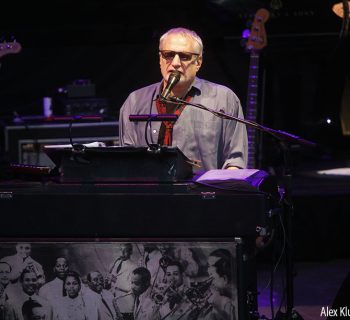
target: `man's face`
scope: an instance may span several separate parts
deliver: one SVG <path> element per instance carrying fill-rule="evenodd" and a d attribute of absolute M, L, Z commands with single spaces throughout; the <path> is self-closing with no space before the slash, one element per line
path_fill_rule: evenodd
<path fill-rule="evenodd" d="M 183 277 L 181 271 L 180 271 L 178 266 L 174 265 L 171 265 L 167 267 L 165 276 L 166 280 L 166 282 L 172 286 L 172 287 L 176 288 L 182 285 L 183 283 Z"/>
<path fill-rule="evenodd" d="M 140 295 L 147 290 L 147 289 L 149 285 L 144 283 L 144 282 L 141 275 L 137 274 L 132 274 L 131 281 L 131 289 L 135 295 Z"/>
<path fill-rule="evenodd" d="M 35 307 L 32 309 L 32 313 L 31 320 L 45 320 L 46 318 L 45 309 L 42 307 Z"/>
<path fill-rule="evenodd" d="M 216 268 L 214 265 L 215 265 L 215 263 L 221 258 L 213 256 L 209 256 L 208 259 L 208 272 L 209 274 L 213 272 L 215 272 Z"/>
<path fill-rule="evenodd" d="M 125 260 L 129 259 L 132 253 L 132 247 L 128 245 L 121 245 L 121 254 L 122 254 L 121 256 L 123 260 Z"/>
<path fill-rule="evenodd" d="M 58 258 L 54 267 L 54 272 L 58 278 L 63 279 L 68 271 L 68 266 L 67 262 L 65 258 Z"/>
<path fill-rule="evenodd" d="M 80 285 L 78 281 L 77 281 L 75 277 L 68 276 L 65 281 L 64 285 L 65 291 L 66 289 L 67 294 L 70 298 L 74 298 L 78 296 L 80 289 Z"/>
<path fill-rule="evenodd" d="M 161 244 L 160 245 L 159 243 L 158 248 L 162 255 L 166 255 L 170 250 L 170 245 L 169 245 L 165 243 Z"/>
<path fill-rule="evenodd" d="M 35 293 L 38 287 L 38 280 L 36 274 L 33 272 L 29 272 L 24 274 L 23 279 L 22 285 L 23 291 L 27 294 L 31 296 L 32 295 Z"/>
<path fill-rule="evenodd" d="M 101 293 L 103 289 L 104 281 L 103 276 L 98 272 L 91 272 L 90 275 L 91 279 L 88 283 L 89 288 L 95 292 L 100 293 Z"/>
<path fill-rule="evenodd" d="M 0 263 L 0 284 L 4 287 L 6 287 L 7 286 L 9 282 L 10 266 L 5 263 Z"/>
<path fill-rule="evenodd" d="M 27 243 L 18 243 L 16 246 L 16 250 L 17 254 L 19 254 L 23 259 L 28 257 L 30 255 L 31 251 L 31 245 Z"/>
<path fill-rule="evenodd" d="M 208 270 L 209 278 L 210 276 L 213 280 L 212 281 L 212 287 L 217 290 L 219 290 L 223 289 L 227 286 L 228 282 L 226 277 L 224 276 L 220 276 L 217 272 L 215 265 L 215 263 L 221 258 L 217 257 L 209 256 L 208 259 Z"/>
<path fill-rule="evenodd" d="M 160 52 L 160 65 L 161 73 L 166 83 L 168 79 L 170 74 L 170 73 L 177 69 L 181 74 L 181 78 L 176 87 L 185 87 L 190 85 L 193 81 L 202 64 L 202 56 L 197 55 L 193 55 L 191 59 L 188 61 L 181 60 L 179 55 L 175 55 L 173 59 L 165 59 Z M 200 54 L 200 50 L 199 46 L 195 40 L 190 37 L 177 34 L 170 34 L 161 42 L 160 47 L 160 51 L 172 51 L 184 53 L 195 53 Z"/>

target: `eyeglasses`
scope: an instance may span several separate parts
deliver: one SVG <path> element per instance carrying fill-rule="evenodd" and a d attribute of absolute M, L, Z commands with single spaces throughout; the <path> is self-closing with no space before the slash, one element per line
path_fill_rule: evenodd
<path fill-rule="evenodd" d="M 195 56 L 197 57 L 201 55 L 197 53 L 184 52 L 180 52 L 165 50 L 160 50 L 161 55 L 163 59 L 164 59 L 168 62 L 171 62 L 177 54 L 182 62 L 187 62 L 192 60 L 193 56 Z"/>

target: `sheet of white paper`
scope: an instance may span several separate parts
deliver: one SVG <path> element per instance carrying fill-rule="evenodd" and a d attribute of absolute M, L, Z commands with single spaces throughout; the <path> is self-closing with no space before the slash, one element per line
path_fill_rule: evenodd
<path fill-rule="evenodd" d="M 214 169 L 206 172 L 202 175 L 195 181 L 199 182 L 203 181 L 226 180 L 243 180 L 259 171 L 258 169 L 238 169 L 234 170 L 220 169 Z"/>
<path fill-rule="evenodd" d="M 104 147 L 107 145 L 103 142 L 93 142 L 89 143 L 83 144 L 84 146 L 89 148 L 90 147 Z M 73 146 L 70 144 L 63 144 L 59 145 L 45 145 L 44 148 L 70 148 Z"/>

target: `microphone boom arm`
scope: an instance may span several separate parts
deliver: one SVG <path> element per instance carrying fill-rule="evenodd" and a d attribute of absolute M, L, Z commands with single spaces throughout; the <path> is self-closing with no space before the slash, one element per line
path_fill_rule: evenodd
<path fill-rule="evenodd" d="M 253 121 L 244 119 L 227 114 L 223 110 L 217 111 L 207 107 L 201 104 L 197 104 L 186 101 L 174 96 L 168 99 L 169 101 L 181 103 L 195 107 L 200 109 L 205 110 L 221 118 L 230 120 L 234 120 L 241 123 L 248 125 L 256 129 L 267 133 L 279 140 L 282 141 L 296 142 L 300 144 L 309 146 L 314 147 L 317 145 L 316 143 L 299 137 L 297 136 L 281 130 L 277 130 L 264 126 Z"/>

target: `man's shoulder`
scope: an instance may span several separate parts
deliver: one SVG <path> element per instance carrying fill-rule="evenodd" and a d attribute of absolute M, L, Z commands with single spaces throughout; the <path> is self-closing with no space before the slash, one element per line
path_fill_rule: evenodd
<path fill-rule="evenodd" d="M 63 281 L 57 278 L 54 278 L 54 279 L 50 281 L 45 283 L 40 289 L 39 292 L 42 291 L 44 291 L 53 287 L 56 287 L 61 285 L 63 289 Z"/>
<path fill-rule="evenodd" d="M 160 83 L 154 83 L 149 85 L 135 90 L 130 93 L 130 96 L 138 97 L 142 97 L 150 95 L 154 95 L 152 94 L 157 92 L 156 91 L 159 87 Z"/>
<path fill-rule="evenodd" d="M 103 298 L 112 300 L 114 297 L 113 293 L 105 289 L 103 289 L 101 295 L 102 293 Z"/>
<path fill-rule="evenodd" d="M 132 113 L 144 112 L 148 109 L 151 104 L 153 99 L 156 97 L 158 88 L 159 88 L 159 83 L 155 83 L 150 85 L 136 90 L 131 92 L 121 108 L 121 112 Z"/>
<path fill-rule="evenodd" d="M 49 301 L 43 297 L 40 296 L 36 294 L 35 294 L 30 298 L 34 301 L 38 303 L 44 307 L 51 307 L 51 305 Z M 27 296 L 26 299 L 27 301 Z"/>
<path fill-rule="evenodd" d="M 137 263 L 130 259 L 129 259 L 125 261 L 125 265 L 129 268 L 129 267 L 133 267 L 136 268 L 138 266 Z"/>
<path fill-rule="evenodd" d="M 6 256 L 1 258 L 0 261 L 3 262 L 7 262 L 11 261 L 11 262 L 15 260 L 19 260 L 17 255 L 16 254 L 14 255 Z"/>
<path fill-rule="evenodd" d="M 198 78 L 197 77 L 194 85 L 197 86 L 200 90 L 204 90 L 205 92 L 209 91 L 210 92 L 214 90 L 218 92 L 225 93 L 234 94 L 233 90 L 225 85 L 213 82 L 205 79 Z"/>
<path fill-rule="evenodd" d="M 89 302 L 96 301 L 96 300 L 100 300 L 100 295 L 92 290 L 88 287 L 85 287 L 81 294 L 82 294 L 83 298 L 84 299 Z"/>

